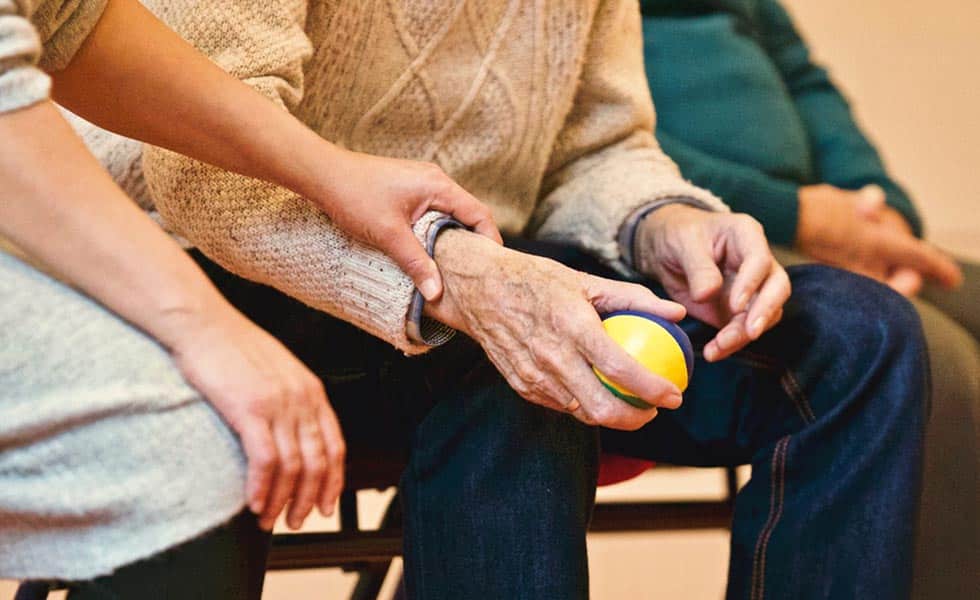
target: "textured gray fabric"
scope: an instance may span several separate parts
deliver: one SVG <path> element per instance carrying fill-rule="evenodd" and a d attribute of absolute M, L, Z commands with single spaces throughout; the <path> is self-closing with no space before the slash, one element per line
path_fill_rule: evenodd
<path fill-rule="evenodd" d="M 89 579 L 186 541 L 228 520 L 244 506 L 245 462 L 237 439 L 213 410 L 181 377 L 164 348 L 81 294 L 35 270 L 10 255 L 0 252 L 0 578 Z"/>

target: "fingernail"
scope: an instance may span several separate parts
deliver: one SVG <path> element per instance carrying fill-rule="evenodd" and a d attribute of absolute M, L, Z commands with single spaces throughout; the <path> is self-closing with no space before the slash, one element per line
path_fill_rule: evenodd
<path fill-rule="evenodd" d="M 419 286 L 419 290 L 423 296 L 428 301 L 432 301 L 437 297 L 439 289 L 437 282 L 434 279 L 430 278 L 423 281 Z"/>
<path fill-rule="evenodd" d="M 763 317 L 759 317 L 753 321 L 750 327 L 750 332 L 755 338 L 762 334 L 767 320 Z"/>

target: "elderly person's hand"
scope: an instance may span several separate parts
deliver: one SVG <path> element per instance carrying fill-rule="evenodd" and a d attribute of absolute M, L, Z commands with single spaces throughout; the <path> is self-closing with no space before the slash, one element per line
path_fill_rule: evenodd
<path fill-rule="evenodd" d="M 656 416 L 656 407 L 675 408 L 681 404 L 681 393 L 672 383 L 645 370 L 605 333 L 598 314 L 619 310 L 642 310 L 676 321 L 684 316 L 684 307 L 658 298 L 644 286 L 607 280 L 570 269 L 556 262 L 503 248 L 487 239 L 464 231 L 451 229 L 441 234 L 435 246 L 435 257 L 446 283 L 445 293 L 440 301 L 426 304 L 427 314 L 464 332 L 481 344 L 488 356 L 515 391 L 531 402 L 569 413 L 586 423 L 628 430 L 637 429 Z M 612 395 L 597 379 L 592 366 L 654 407 L 646 410 L 637 409 Z"/>
<path fill-rule="evenodd" d="M 778 322 L 782 315 L 782 307 L 792 291 L 788 276 L 772 255 L 760 224 L 748 215 L 710 212 L 680 204 L 674 204 L 659 208 L 646 216 L 638 227 L 634 252 L 637 269 L 644 274 L 658 279 L 673 298 L 685 306 L 690 315 L 718 328 L 719 332 L 704 348 L 704 359 L 714 361 L 727 357 L 757 338 Z"/>
<path fill-rule="evenodd" d="M 869 186 L 857 191 L 844 190 L 827 184 L 802 187 L 799 192 L 799 221 L 796 246 L 805 254 L 822 262 L 844 268 L 881 281 L 906 296 L 914 296 L 921 287 L 923 278 L 931 279 L 946 287 L 955 287 L 963 279 L 959 267 L 939 250 L 914 236 L 908 224 L 900 214 L 886 205 L 884 192 L 879 186 Z"/>
<path fill-rule="evenodd" d="M 315 505 L 326 515 L 331 514 L 344 485 L 345 442 L 337 419 L 329 403 L 321 381 L 272 336 L 250 322 L 234 309 L 223 303 L 212 310 L 178 313 L 168 316 L 166 329 L 174 334 L 162 335 L 184 377 L 205 396 L 240 438 L 248 461 L 246 500 L 264 529 L 271 530 L 277 517 L 289 502 L 286 522 L 291 528 L 298 529 Z"/>

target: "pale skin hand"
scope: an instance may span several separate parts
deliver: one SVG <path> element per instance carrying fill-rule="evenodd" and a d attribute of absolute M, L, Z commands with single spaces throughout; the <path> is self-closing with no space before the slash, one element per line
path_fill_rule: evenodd
<path fill-rule="evenodd" d="M 923 279 L 930 279 L 948 288 L 958 286 L 962 279 L 962 273 L 956 264 L 935 247 L 915 237 L 904 218 L 896 211 L 885 205 L 885 194 L 878 186 L 869 186 L 857 191 L 844 190 L 829 185 L 803 186 L 799 191 L 799 217 L 796 247 L 804 254 L 822 262 L 850 270 L 885 283 L 900 293 L 909 297 L 915 295 L 921 287 Z"/>
<path fill-rule="evenodd" d="M 717 361 L 727 357 L 758 338 L 781 319 L 783 306 L 791 293 L 790 281 L 786 273 L 773 257 L 760 224 L 748 215 L 710 212 L 679 204 L 662 207 L 644 218 L 637 231 L 635 254 L 638 271 L 661 281 L 671 297 L 686 307 L 688 314 L 720 329 L 715 337 L 704 347 L 704 358 L 709 361 Z"/>
<path fill-rule="evenodd" d="M 118 188 L 49 101 L 0 116 L 0 233 L 112 311 L 154 337 L 173 354 L 178 368 L 240 436 L 248 461 L 247 502 L 268 529 L 288 499 L 291 503 L 287 522 L 297 528 L 315 504 L 329 515 L 343 486 L 344 440 L 320 383 L 307 368 L 276 341 L 228 304 L 192 260 Z"/>
<path fill-rule="evenodd" d="M 585 423 L 626 430 L 636 430 L 656 416 L 656 408 L 640 410 L 613 396 L 603 387 L 592 370 L 593 364 L 610 378 L 655 407 L 676 408 L 681 404 L 681 393 L 672 383 L 645 370 L 603 331 L 599 314 L 619 310 L 642 310 L 676 321 L 685 315 L 683 306 L 658 298 L 643 286 L 612 281 L 574 271 L 556 262 L 503 248 L 480 236 L 460 230 L 450 230 L 440 234 L 435 247 L 435 257 L 447 285 L 440 301 L 426 304 L 427 314 L 468 334 L 479 343 L 512 388 L 526 399 L 542 406 L 569 413 Z"/>
<path fill-rule="evenodd" d="M 436 299 L 443 289 L 438 269 L 411 231 L 412 224 L 428 209 L 444 211 L 493 240 L 501 241 L 489 209 L 431 164 L 376 157 L 348 151 L 326 141 L 278 105 L 226 73 L 174 33 L 135 0 L 110 0 L 97 26 L 65 69 L 53 75 L 55 100 L 89 121 L 122 135 L 163 147 L 240 174 L 276 183 L 304 197 L 328 214 L 342 230 L 388 254 L 414 282 L 427 299 Z"/>

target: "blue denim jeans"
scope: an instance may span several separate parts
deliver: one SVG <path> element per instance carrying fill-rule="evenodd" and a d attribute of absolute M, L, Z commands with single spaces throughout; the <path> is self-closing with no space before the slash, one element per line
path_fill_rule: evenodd
<path fill-rule="evenodd" d="M 585 536 L 593 500 L 599 445 L 605 450 L 682 465 L 704 466 L 753 464 L 753 477 L 737 497 L 727 597 L 735 599 L 906 598 L 909 593 L 915 518 L 921 474 L 922 437 L 927 411 L 927 361 L 918 317 L 905 299 L 870 280 L 825 267 L 807 266 L 791 271 L 794 293 L 780 325 L 733 358 L 711 365 L 699 359 L 682 408 L 664 412 L 636 433 L 600 430 L 526 402 L 510 390 L 473 342 L 462 336 L 421 358 L 405 358 L 382 342 L 266 288 L 244 282 L 199 259 L 217 284 L 244 312 L 278 336 L 323 377 L 348 439 L 350 453 L 387 449 L 409 460 L 401 482 L 406 524 L 405 573 L 409 597 L 427 599 L 514 598 L 562 600 L 589 596 Z M 512 241 L 519 249 L 549 256 L 581 270 L 612 277 L 614 273 L 576 250 L 544 244 Z M 683 324 L 697 347 L 703 347 L 715 331 L 690 319 Z"/>

